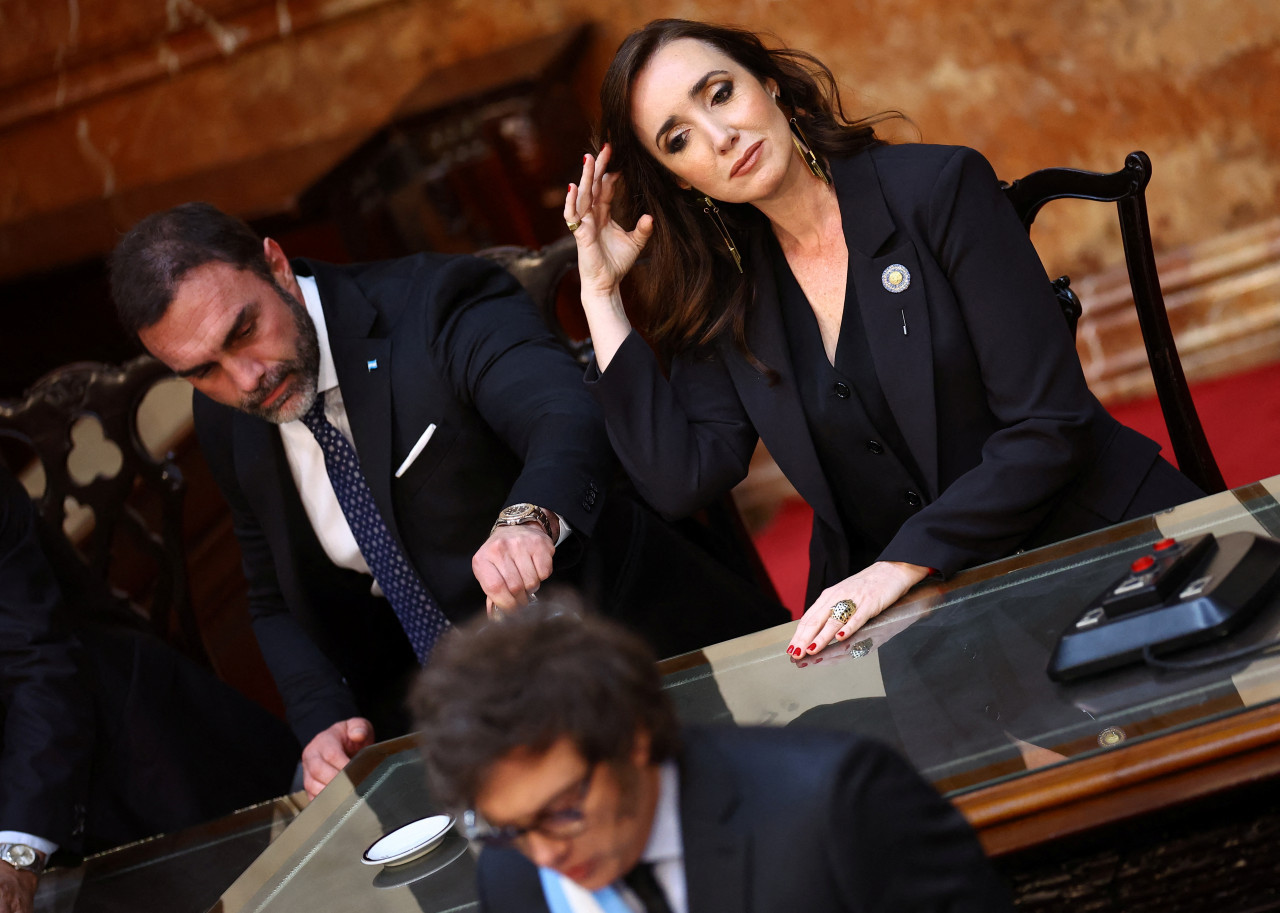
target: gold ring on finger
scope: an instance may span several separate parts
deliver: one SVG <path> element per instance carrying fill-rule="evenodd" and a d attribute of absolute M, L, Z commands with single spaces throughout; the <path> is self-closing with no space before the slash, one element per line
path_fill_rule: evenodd
<path fill-rule="evenodd" d="M 571 233 L 575 232 L 582 224 L 581 220 L 576 220 L 571 222 L 566 222 L 567 228 Z"/>
<path fill-rule="evenodd" d="M 849 620 L 857 610 L 857 606 L 855 602 L 849 599 L 842 599 L 832 606 L 831 610 L 831 617 L 835 618 L 841 625 L 847 624 Z"/>

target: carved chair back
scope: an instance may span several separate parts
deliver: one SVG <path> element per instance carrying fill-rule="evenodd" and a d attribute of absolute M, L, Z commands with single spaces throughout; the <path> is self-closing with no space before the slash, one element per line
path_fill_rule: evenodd
<path fill-rule="evenodd" d="M 0 401 L 0 437 L 16 440 L 35 455 L 43 469 L 46 485 L 36 504 L 49 530 L 63 531 L 69 498 L 92 512 L 92 528 L 74 544 L 76 554 L 95 578 L 117 585 L 116 560 L 123 550 L 143 556 L 154 571 L 134 575 L 142 578 L 125 593 L 132 623 L 140 618 L 158 635 L 198 660 L 208 663 L 189 598 L 182 533 L 183 477 L 170 457 L 154 458 L 139 435 L 137 412 L 145 396 L 157 382 L 173 375 L 164 365 L 147 355 L 120 366 L 86 362 L 66 365 L 38 380 L 20 399 Z M 99 466 L 89 479 L 73 465 L 76 430 L 86 419 L 97 420 L 107 451 L 119 451 L 119 468 L 113 473 Z M 110 607 L 117 610 L 121 600 L 111 600 Z"/>
<path fill-rule="evenodd" d="M 1184 375 L 1168 317 L 1156 267 L 1145 197 L 1152 172 L 1151 160 L 1143 151 L 1130 152 L 1122 169 L 1113 173 L 1100 173 L 1064 168 L 1043 169 L 1002 186 L 1028 232 L 1041 208 L 1050 201 L 1067 198 L 1116 203 L 1133 298 L 1158 398 L 1180 470 L 1207 493 L 1223 491 L 1227 488 L 1207 440 Z M 1082 310 L 1078 297 L 1071 291 L 1067 275 L 1052 282 L 1073 336 Z"/>

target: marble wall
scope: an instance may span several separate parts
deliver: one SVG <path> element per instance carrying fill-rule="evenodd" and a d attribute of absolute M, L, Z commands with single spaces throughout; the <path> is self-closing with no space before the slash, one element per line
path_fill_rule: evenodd
<path fill-rule="evenodd" d="M 628 30 L 656 16 L 698 17 L 765 29 L 824 58 L 843 81 L 850 109 L 863 113 L 894 106 L 910 116 L 924 141 L 976 145 L 1007 178 L 1050 164 L 1112 171 L 1136 147 L 1149 152 L 1156 166 L 1148 201 L 1158 249 L 1172 250 L 1270 219 L 1280 201 L 1280 6 L 1272 0 L 969 0 L 186 0 L 0 0 L 0 279 L 98 254 L 136 217 L 197 193 L 251 217 L 289 209 L 299 191 L 391 116 L 407 94 L 440 70 L 506 46 L 588 21 L 597 29 L 576 76 L 584 108 L 595 110 L 595 88 L 613 49 Z M 1088 274 L 1122 262 L 1111 207 L 1072 202 L 1045 211 L 1034 233 L 1051 273 Z"/>
<path fill-rule="evenodd" d="M 857 111 L 896 106 L 911 116 L 926 141 L 971 144 L 986 152 L 1002 175 L 1014 176 L 1050 163 L 1110 170 L 1132 148 L 1144 148 L 1156 163 L 1150 206 L 1158 241 L 1169 248 L 1272 216 L 1280 199 L 1280 13 L 1273 0 L 1079 0 L 955 2 L 951 0 L 408 0 L 0 0 L 0 228 L 38 227 L 68 211 L 117 222 L 137 215 L 111 200 L 230 165 L 269 160 L 278 151 L 357 135 L 384 120 L 405 93 L 436 68 L 578 22 L 596 20 L 599 31 L 579 76 L 587 105 L 613 47 L 629 29 L 657 15 L 700 17 L 765 29 L 824 58 L 841 78 Z M 1049 250 L 1076 270 L 1117 262 L 1108 213 L 1074 203 L 1069 232 L 1048 215 L 1041 233 Z M 11 229 L 3 239 L 22 249 Z"/>

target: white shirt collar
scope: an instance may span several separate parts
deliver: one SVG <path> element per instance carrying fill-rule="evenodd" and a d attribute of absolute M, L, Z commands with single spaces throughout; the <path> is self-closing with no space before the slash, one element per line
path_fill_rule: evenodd
<path fill-rule="evenodd" d="M 305 307 L 315 327 L 318 341 L 320 358 L 317 382 L 317 392 L 325 392 L 338 386 L 338 380 L 328 338 L 326 321 L 316 281 L 312 276 L 295 276 L 301 290 Z"/>
<path fill-rule="evenodd" d="M 641 858 L 645 861 L 654 863 L 666 860 L 681 859 L 683 854 L 679 805 L 679 776 L 676 761 L 669 760 L 660 764 L 660 791 L 648 840 Z"/>

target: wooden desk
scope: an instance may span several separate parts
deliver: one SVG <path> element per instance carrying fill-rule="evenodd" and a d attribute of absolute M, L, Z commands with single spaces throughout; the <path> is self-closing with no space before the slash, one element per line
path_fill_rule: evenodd
<path fill-rule="evenodd" d="M 1159 672 L 1138 666 L 1069 685 L 1054 684 L 1044 673 L 1055 638 L 1135 558 L 1161 538 L 1243 530 L 1280 537 L 1280 477 L 965 572 L 949 581 L 916 589 L 844 644 L 799 663 L 782 654 L 791 632 L 787 625 L 665 662 L 669 687 L 686 721 L 836 726 L 891 740 L 969 817 L 989 854 L 998 857 L 1277 776 L 1280 765 L 1280 656 L 1243 660 L 1195 672 Z M 1231 638 L 1228 647 L 1280 638 L 1280 597 L 1261 616 Z M 1201 648 L 1201 656 L 1227 648 Z"/>
<path fill-rule="evenodd" d="M 1193 673 L 1159 673 L 1138 667 L 1069 686 L 1053 684 L 1043 672 L 1055 637 L 1087 602 L 1160 537 L 1243 530 L 1280 536 L 1280 476 L 1147 518 L 968 571 L 945 583 L 920 587 L 846 643 L 801 664 L 784 655 L 790 624 L 663 662 L 668 690 L 686 722 L 836 726 L 888 737 L 970 818 L 984 844 L 1013 877 L 1021 910 L 1146 910 L 1129 900 L 1083 904 L 1060 887 L 1074 875 L 1043 876 L 1044 854 L 1112 827 L 1274 780 L 1280 772 L 1280 656 L 1244 661 Z M 231 885 L 212 909 L 218 913 L 314 913 L 335 908 L 368 911 L 463 911 L 475 909 L 472 855 L 455 832 L 437 852 L 395 870 L 363 867 L 358 856 L 379 835 L 409 820 L 441 811 L 428 794 L 412 737 L 367 748 Z M 1280 637 L 1279 599 L 1231 643 Z M 1219 903 L 1214 913 L 1267 907 Z M 1233 862 L 1229 878 L 1251 874 Z M 220 872 L 229 884 L 236 871 L 224 866 Z"/>

